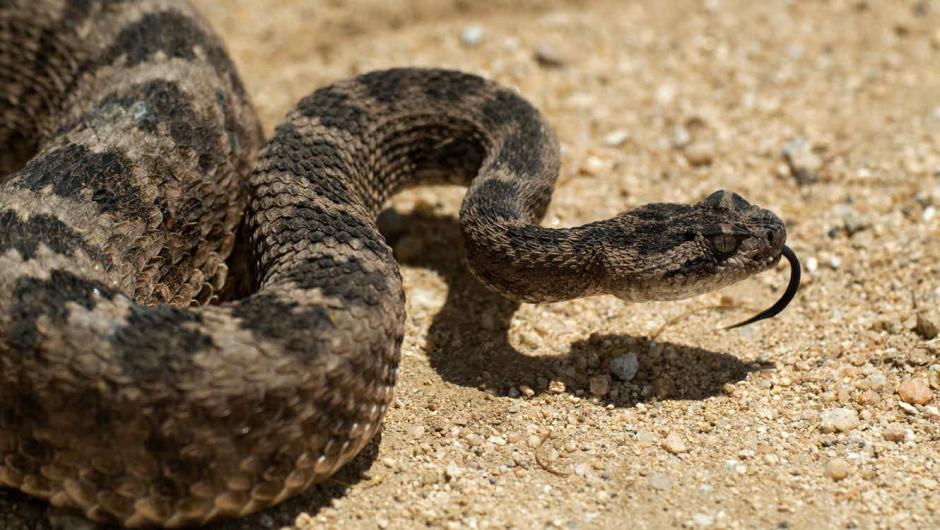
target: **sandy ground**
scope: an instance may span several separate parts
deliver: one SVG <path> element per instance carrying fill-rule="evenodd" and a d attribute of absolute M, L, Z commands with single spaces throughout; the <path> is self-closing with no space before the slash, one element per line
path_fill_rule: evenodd
<path fill-rule="evenodd" d="M 776 319 L 728 333 L 715 329 L 772 303 L 788 280 L 784 266 L 717 293 L 682 302 L 629 305 L 608 296 L 543 306 L 517 305 L 484 291 L 466 271 L 454 218 L 462 193 L 449 187 L 418 190 L 398 197 L 384 225 L 403 265 L 409 312 L 397 394 L 380 437 L 328 484 L 274 509 L 215 529 L 294 528 L 932 528 L 940 527 L 940 341 L 934 337 L 940 318 L 940 1 L 753 2 L 745 0 L 666 1 L 202 0 L 197 4 L 227 41 L 269 132 L 296 100 L 317 86 L 370 69 L 400 65 L 448 66 L 473 71 L 517 88 L 549 117 L 564 144 L 564 168 L 545 224 L 564 227 L 604 218 L 649 201 L 691 202 L 719 188 L 734 190 L 786 219 L 790 243 L 804 262 L 804 286 L 792 306 Z M 4 490 L 0 498 L 4 528 L 83 528 L 82 523 Z M 610 372 L 635 356 L 639 371 L 625 382 Z"/>

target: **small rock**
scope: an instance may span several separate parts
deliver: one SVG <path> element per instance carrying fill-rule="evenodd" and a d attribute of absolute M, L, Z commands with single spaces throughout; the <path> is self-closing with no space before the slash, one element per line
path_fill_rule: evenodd
<path fill-rule="evenodd" d="M 852 236 L 868 228 L 873 224 L 870 217 L 850 206 L 846 205 L 838 205 L 833 210 L 834 214 L 838 216 L 841 220 L 842 228 L 848 236 Z"/>
<path fill-rule="evenodd" d="M 931 307 L 922 307 L 917 311 L 916 320 L 915 331 L 925 339 L 930 340 L 936 337 L 940 334 L 940 310 L 935 306 Z"/>
<path fill-rule="evenodd" d="M 856 428 L 859 424 L 859 419 L 857 413 L 851 409 L 839 407 L 824 410 L 820 417 L 820 427 L 823 432 L 846 432 Z"/>
<path fill-rule="evenodd" d="M 826 476 L 835 481 L 839 481 L 847 477 L 851 471 L 851 465 L 846 459 L 837 457 L 832 459 L 826 464 L 825 471 Z"/>
<path fill-rule="evenodd" d="M 649 482 L 651 487 L 657 490 L 663 491 L 669 489 L 672 485 L 672 479 L 667 475 L 660 473 L 655 473 L 650 477 Z"/>
<path fill-rule="evenodd" d="M 883 438 L 888 441 L 897 442 L 901 442 L 905 440 L 907 435 L 906 430 L 901 424 L 895 423 L 890 423 L 885 428 L 882 433 Z"/>
<path fill-rule="evenodd" d="M 595 156 L 588 156 L 579 167 L 579 172 L 584 175 L 591 176 L 596 176 L 605 171 L 608 167 L 608 163 L 602 158 Z"/>
<path fill-rule="evenodd" d="M 880 401 L 880 397 L 878 393 L 870 389 L 868 389 L 860 393 L 856 398 L 856 402 L 862 405 L 870 405 L 878 403 Z"/>
<path fill-rule="evenodd" d="M 519 390 L 523 396 L 527 398 L 531 398 L 535 395 L 535 391 L 530 387 L 526 385 L 520 385 Z"/>
<path fill-rule="evenodd" d="M 678 125 L 673 129 L 672 146 L 677 149 L 682 149 L 689 145 L 691 141 L 691 134 L 684 126 Z"/>
<path fill-rule="evenodd" d="M 454 462 L 450 462 L 446 468 L 445 473 L 448 479 L 451 480 L 458 478 L 464 473 L 464 470 Z"/>
<path fill-rule="evenodd" d="M 670 432 L 663 441 L 663 447 L 672 454 L 680 454 L 688 451 L 688 449 L 684 439 L 676 432 Z"/>
<path fill-rule="evenodd" d="M 622 381 L 630 381 L 636 376 L 639 367 L 637 354 L 632 351 L 611 360 L 609 363 L 609 372 Z"/>
<path fill-rule="evenodd" d="M 683 152 L 689 163 L 694 166 L 702 166 L 711 164 L 714 157 L 714 145 L 707 143 L 695 143 L 688 146 Z"/>
<path fill-rule="evenodd" d="M 931 401 L 933 397 L 932 392 L 927 382 L 922 379 L 906 379 L 899 384 L 897 388 L 897 392 L 899 396 L 904 402 L 912 404 L 925 404 Z"/>
<path fill-rule="evenodd" d="M 928 382 L 932 388 L 940 390 L 940 364 L 932 364 L 928 369 Z"/>
<path fill-rule="evenodd" d="M 611 377 L 605 374 L 591 377 L 590 382 L 590 393 L 599 397 L 606 395 L 609 391 L 611 383 Z"/>
<path fill-rule="evenodd" d="M 569 62 L 567 57 L 559 51 L 557 47 L 547 43 L 541 43 L 536 47 L 534 55 L 537 62 L 542 66 L 548 68 L 558 68 L 563 66 Z"/>
<path fill-rule="evenodd" d="M 877 372 L 869 375 L 866 379 L 869 388 L 876 391 L 882 389 L 885 385 L 887 381 L 886 377 L 882 374 Z"/>
<path fill-rule="evenodd" d="M 704 528 L 710 527 L 713 523 L 713 517 L 703 513 L 697 512 L 692 515 L 692 523 L 699 527 Z"/>
<path fill-rule="evenodd" d="M 807 259 L 805 267 L 807 271 L 812 274 L 816 272 L 818 268 L 818 261 L 815 256 L 811 256 Z"/>
<path fill-rule="evenodd" d="M 725 468 L 730 472 L 737 474 L 743 474 L 747 472 L 747 466 L 741 462 L 735 459 L 730 459 L 725 461 Z"/>
<path fill-rule="evenodd" d="M 636 436 L 637 442 L 643 445 L 650 445 L 656 442 L 657 438 L 656 434 L 648 430 L 641 429 L 636 432 Z"/>
<path fill-rule="evenodd" d="M 560 394 L 566 392 L 566 386 L 562 381 L 552 380 L 549 384 L 548 389 L 550 393 L 556 394 Z"/>
<path fill-rule="evenodd" d="M 485 32 L 482 26 L 476 24 L 472 24 L 465 27 L 464 31 L 462 32 L 461 39 L 464 44 L 468 46 L 476 46 L 480 44 L 485 34 Z"/>
<path fill-rule="evenodd" d="M 809 184 L 819 180 L 818 171 L 822 164 L 818 156 L 813 152 L 811 144 L 806 140 L 802 138 L 795 138 L 786 144 L 782 150 L 782 155 L 790 169 L 791 174 L 796 180 L 799 185 Z"/>
<path fill-rule="evenodd" d="M 606 146 L 612 147 L 616 147 L 622 145 L 629 137 L 629 132 L 624 129 L 617 129 L 609 133 L 604 137 L 603 142 Z"/>

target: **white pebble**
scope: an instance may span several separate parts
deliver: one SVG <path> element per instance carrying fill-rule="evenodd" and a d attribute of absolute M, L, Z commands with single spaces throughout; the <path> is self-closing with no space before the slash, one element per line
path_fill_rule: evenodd
<path fill-rule="evenodd" d="M 655 473 L 650 477 L 649 482 L 650 486 L 657 490 L 663 491 L 668 489 L 672 486 L 672 482 L 671 478 L 667 475 L 660 473 Z"/>
<path fill-rule="evenodd" d="M 699 527 L 706 528 L 713 524 L 713 517 L 703 513 L 696 513 L 692 515 L 692 521 L 695 525 Z"/>
<path fill-rule="evenodd" d="M 475 46 L 481 43 L 484 36 L 485 32 L 482 26 L 475 24 L 471 24 L 465 28 L 461 36 L 462 42 L 468 46 Z"/>
<path fill-rule="evenodd" d="M 449 479 L 454 479 L 459 477 L 463 474 L 464 470 L 454 462 L 450 462 L 446 468 L 446 474 Z"/>
<path fill-rule="evenodd" d="M 688 449 L 684 439 L 676 432 L 670 432 L 664 440 L 663 443 L 663 447 L 672 454 L 677 454 L 686 452 Z"/>
<path fill-rule="evenodd" d="M 725 468 L 729 471 L 738 474 L 744 474 L 747 470 L 747 466 L 739 461 L 734 459 L 730 459 L 725 462 Z"/>
<path fill-rule="evenodd" d="M 629 132 L 624 129 L 619 129 L 610 132 L 604 137 L 603 142 L 606 146 L 615 147 L 622 145 L 629 137 Z"/>
<path fill-rule="evenodd" d="M 859 419 L 857 413 L 851 409 L 840 407 L 825 410 L 821 413 L 820 426 L 824 432 L 846 432 L 856 428 L 859 424 Z"/>
<path fill-rule="evenodd" d="M 806 268 L 808 272 L 813 273 L 818 269 L 818 261 L 816 257 L 810 256 L 806 261 Z"/>
<path fill-rule="evenodd" d="M 609 371 L 620 380 L 625 381 L 630 381 L 636 376 L 639 367 L 637 354 L 634 352 L 629 352 L 611 360 L 609 364 Z"/>

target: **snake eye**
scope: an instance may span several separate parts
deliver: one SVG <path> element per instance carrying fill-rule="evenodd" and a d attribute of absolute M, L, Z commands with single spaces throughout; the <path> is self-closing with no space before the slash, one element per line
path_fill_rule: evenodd
<path fill-rule="evenodd" d="M 720 233 L 711 236 L 710 241 L 712 246 L 716 252 L 723 255 L 730 254 L 736 251 L 740 242 L 737 237 L 731 234 Z"/>

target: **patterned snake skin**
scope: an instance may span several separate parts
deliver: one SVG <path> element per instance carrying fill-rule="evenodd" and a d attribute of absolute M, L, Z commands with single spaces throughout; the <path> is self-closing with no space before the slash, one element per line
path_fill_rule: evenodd
<path fill-rule="evenodd" d="M 131 526 L 182 526 L 247 513 L 275 504 L 329 476 L 358 452 L 377 430 L 390 401 L 403 336 L 404 296 L 398 268 L 374 221 L 389 196 L 410 185 L 445 181 L 469 185 L 459 216 L 472 272 L 488 287 L 524 302 L 546 302 L 607 293 L 632 301 L 684 298 L 718 288 L 774 266 L 783 252 L 786 231 L 777 217 L 732 193 L 717 192 L 696 205 L 650 204 L 606 220 L 568 229 L 540 228 L 559 166 L 557 140 L 542 116 L 519 96 L 477 76 L 442 70 L 398 69 L 371 73 L 315 91 L 292 110 L 263 149 L 259 125 L 232 63 L 220 42 L 187 3 L 177 0 L 0 0 L 0 483 L 84 513 L 88 518 Z"/>

